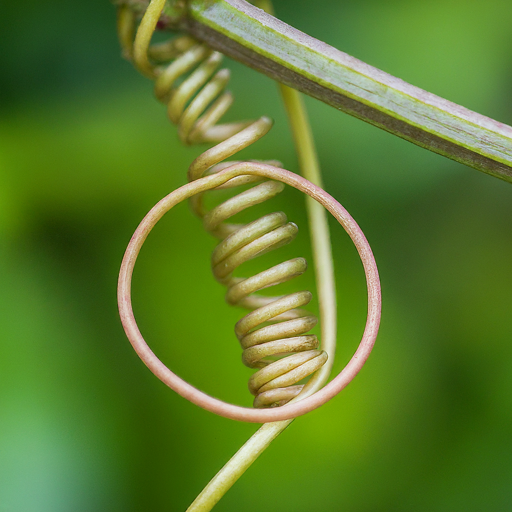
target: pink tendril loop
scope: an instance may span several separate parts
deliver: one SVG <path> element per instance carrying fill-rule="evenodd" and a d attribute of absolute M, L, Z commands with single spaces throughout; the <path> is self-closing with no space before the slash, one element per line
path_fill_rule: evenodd
<path fill-rule="evenodd" d="M 370 247 L 363 233 L 355 221 L 340 203 L 327 193 L 304 178 L 289 171 L 264 164 L 252 162 L 235 163 L 235 164 L 212 175 L 200 178 L 173 191 L 153 207 L 137 228 L 126 250 L 120 272 L 118 286 L 118 301 L 121 320 L 127 336 L 136 352 L 149 369 L 164 383 L 183 397 L 206 410 L 227 418 L 246 422 L 265 423 L 292 419 L 318 408 L 336 395 L 350 383 L 364 365 L 374 345 L 379 327 L 381 312 L 381 291 L 377 267 Z M 134 267 L 138 254 L 147 236 L 159 220 L 175 205 L 195 195 L 220 186 L 232 179 L 244 175 L 252 175 L 269 178 L 289 185 L 308 195 L 324 206 L 335 218 L 350 236 L 358 252 L 364 268 L 368 293 L 368 313 L 365 329 L 360 343 L 356 351 L 346 366 L 334 379 L 321 389 L 307 398 L 277 408 L 265 409 L 252 409 L 227 403 L 206 394 L 183 380 L 171 371 L 152 351 L 141 334 L 134 317 L 131 301 L 131 280 Z"/>

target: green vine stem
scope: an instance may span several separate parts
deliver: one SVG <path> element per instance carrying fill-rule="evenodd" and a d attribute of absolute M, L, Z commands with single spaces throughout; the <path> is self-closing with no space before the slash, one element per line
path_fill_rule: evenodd
<path fill-rule="evenodd" d="M 161 20 L 162 28 L 178 26 L 215 49 L 281 82 L 378 127 L 427 149 L 504 180 L 512 183 L 512 127 L 474 112 L 407 83 L 346 54 L 293 28 L 243 0 L 175 0 L 167 3 L 168 14 Z M 117 0 L 117 3 L 137 4 L 138 8 L 148 4 L 148 0 Z M 172 12 L 181 12 L 180 16 L 171 17 Z"/>
<path fill-rule="evenodd" d="M 321 369 L 317 371 L 299 397 L 314 393 L 324 385 L 330 375 L 335 357 L 337 332 L 336 291 L 330 234 L 326 212 L 322 206 L 308 195 L 306 199 L 306 206 L 313 252 L 315 275 L 319 300 L 322 348 L 328 355 L 327 361 Z M 255 461 L 259 456 L 293 421 L 294 419 L 264 424 L 227 463 L 208 484 L 189 507 L 186 512 L 209 512 L 214 506 Z M 279 86 L 293 135 L 301 173 L 309 181 L 323 189 L 323 183 L 320 167 L 312 134 L 305 107 L 299 93 L 295 90 L 280 83 Z M 274 13 L 270 0 L 262 0 L 257 5 L 269 13 Z"/>
<path fill-rule="evenodd" d="M 328 353 L 328 360 L 324 365 L 310 380 L 298 399 L 311 395 L 323 386 L 329 377 L 333 365 L 336 347 L 336 325 L 337 321 L 334 273 L 329 231 L 325 209 L 308 195 L 306 201 L 312 243 L 320 311 L 322 349 Z M 212 479 L 187 510 L 187 512 L 208 512 L 244 473 L 267 447 L 291 424 L 293 419 L 265 424 L 260 428 Z M 301 174 L 312 183 L 322 187 L 321 174 L 313 139 L 304 106 L 298 92 L 280 84 L 281 91 L 295 140 Z"/>

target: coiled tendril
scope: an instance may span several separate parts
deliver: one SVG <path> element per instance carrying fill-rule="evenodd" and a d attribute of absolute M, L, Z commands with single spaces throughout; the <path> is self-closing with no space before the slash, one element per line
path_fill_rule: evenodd
<path fill-rule="evenodd" d="M 285 184 L 253 175 L 241 175 L 231 179 L 216 189 L 232 188 L 250 184 L 255 186 L 234 196 L 209 211 L 204 206 L 202 193 L 190 198 L 193 211 L 202 219 L 206 230 L 221 241 L 212 254 L 212 268 L 215 278 L 227 288 L 226 299 L 229 304 L 252 310 L 235 325 L 235 332 L 243 349 L 242 361 L 247 367 L 260 369 L 249 379 L 249 390 L 255 396 L 254 407 L 270 407 L 283 405 L 298 395 L 304 386 L 296 383 L 320 369 L 327 360 L 327 353 L 319 349 L 319 341 L 315 335 L 307 334 L 317 323 L 316 317 L 300 309 L 311 301 L 312 295 L 308 290 L 281 296 L 264 296 L 256 293 L 263 289 L 286 282 L 305 272 L 307 265 L 305 258 L 295 258 L 281 263 L 248 278 L 234 277 L 235 270 L 244 263 L 290 242 L 295 238 L 298 228 L 281 212 L 271 213 L 245 225 L 226 222 L 234 215 L 274 197 L 283 190 Z M 272 121 L 265 116 L 254 122 L 218 123 L 234 101 L 231 93 L 225 91 L 229 78 L 229 70 L 219 68 L 223 56 L 186 36 L 158 44 L 150 44 L 160 12 L 148 9 L 139 26 L 132 46 L 136 22 L 133 14 L 127 7 L 121 7 L 119 13 L 119 34 L 125 53 L 142 73 L 154 80 L 156 97 L 167 105 L 168 118 L 178 126 L 179 138 L 186 144 L 220 142 L 199 156 L 188 169 L 188 182 L 216 173 L 240 162 L 224 161 L 263 137 L 272 128 Z M 279 162 L 264 162 L 276 166 Z"/>

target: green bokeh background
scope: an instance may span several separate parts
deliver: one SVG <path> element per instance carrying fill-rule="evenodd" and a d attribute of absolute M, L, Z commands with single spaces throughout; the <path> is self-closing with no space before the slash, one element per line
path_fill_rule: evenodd
<path fill-rule="evenodd" d="M 142 216 L 164 195 L 185 182 L 186 167 L 203 149 L 182 147 L 149 83 L 121 58 L 115 34 L 115 9 L 107 0 L 3 2 L 0 19 L 0 512 L 181 511 L 257 427 L 218 418 L 189 404 L 162 385 L 138 359 L 127 342 L 116 314 L 116 279 L 124 249 Z M 221 511 L 457 511 L 510 510 L 512 506 L 512 186 L 430 153 L 308 98 L 308 106 L 328 189 L 357 219 L 372 245 L 381 273 L 384 301 L 381 331 L 374 353 L 357 379 L 334 401 L 295 422 L 251 468 L 215 509 Z M 509 0 L 463 1 L 275 0 L 276 12 L 288 23 L 400 78 L 507 124 L 512 124 L 512 5 Z M 160 356 L 178 373 L 211 394 L 246 406 L 251 402 L 245 383 L 251 372 L 242 365 L 233 326 L 243 313 L 224 304 L 222 288 L 211 277 L 208 258 L 215 243 L 183 204 L 161 222 L 142 251 L 134 281 L 134 306 L 142 331 Z M 231 87 L 237 99 L 228 119 L 246 119 L 268 114 L 277 124 L 265 139 L 244 152 L 244 157 L 280 159 L 289 170 L 298 170 L 291 139 L 274 82 L 230 61 L 233 77 Z M 339 226 L 332 225 L 339 307 L 339 355 L 334 369 L 339 371 L 357 346 L 366 315 L 364 278 L 356 253 Z M 302 196 L 288 190 L 263 210 L 283 210 L 304 229 L 293 244 L 265 257 L 268 263 L 303 254 L 311 260 Z M 288 289 L 314 288 L 311 270 Z"/>

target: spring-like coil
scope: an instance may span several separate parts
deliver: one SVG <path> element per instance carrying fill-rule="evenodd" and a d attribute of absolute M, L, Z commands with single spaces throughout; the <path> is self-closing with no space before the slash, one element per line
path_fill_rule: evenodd
<path fill-rule="evenodd" d="M 254 176 L 238 176 L 218 188 L 232 188 L 250 184 L 255 186 L 234 196 L 209 211 L 205 208 L 202 195 L 198 194 L 191 199 L 192 210 L 202 219 L 206 230 L 221 241 L 212 254 L 212 268 L 215 278 L 227 288 L 226 300 L 230 304 L 252 310 L 235 325 L 235 332 L 243 349 L 242 361 L 247 367 L 260 369 L 249 379 L 249 390 L 255 396 L 254 407 L 271 407 L 283 405 L 298 395 L 304 386 L 296 384 L 323 366 L 327 359 L 327 353 L 318 349 L 319 341 L 315 335 L 307 334 L 317 323 L 316 317 L 300 309 L 309 303 L 312 297 L 310 291 L 302 291 L 283 296 L 270 297 L 257 294 L 260 290 L 288 281 L 306 271 L 307 264 L 304 258 L 295 258 L 279 264 L 248 278 L 233 277 L 235 270 L 245 262 L 288 243 L 295 238 L 298 228 L 281 212 L 271 213 L 245 225 L 226 222 L 233 216 L 280 193 L 284 187 L 283 183 L 262 180 Z M 229 70 L 219 68 L 223 55 L 185 36 L 164 43 L 149 45 L 155 25 L 142 18 L 132 47 L 135 19 L 129 8 L 120 7 L 118 29 L 125 53 L 142 73 L 155 80 L 155 93 L 158 99 L 166 104 L 170 120 L 177 125 L 180 139 L 186 144 L 206 142 L 219 142 L 201 155 L 190 165 L 187 178 L 191 181 L 217 172 L 237 162 L 225 160 L 263 137 L 272 128 L 272 121 L 264 116 L 255 122 L 217 123 L 233 103 L 232 93 L 225 91 L 229 78 Z M 279 162 L 264 162 L 278 167 Z M 138 39 L 147 43 L 137 44 Z"/>

